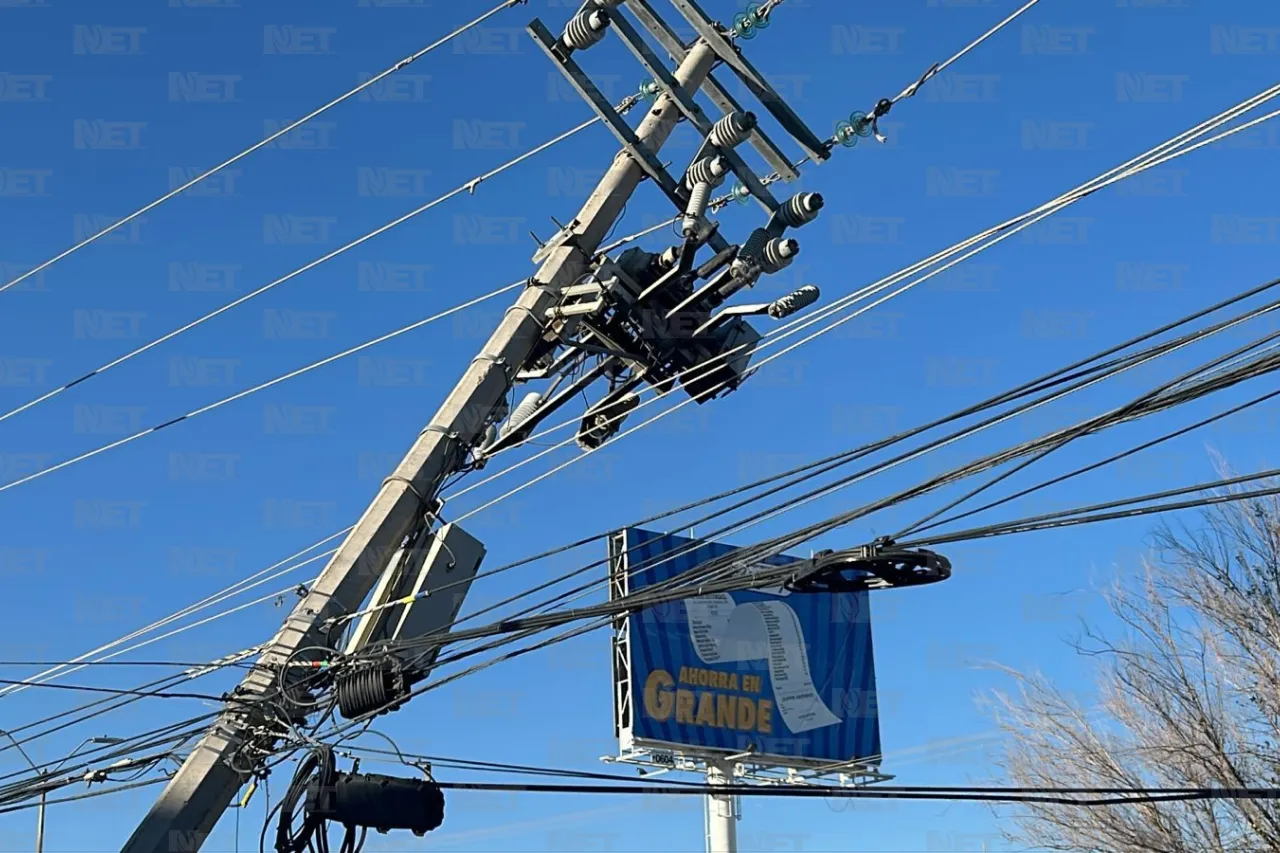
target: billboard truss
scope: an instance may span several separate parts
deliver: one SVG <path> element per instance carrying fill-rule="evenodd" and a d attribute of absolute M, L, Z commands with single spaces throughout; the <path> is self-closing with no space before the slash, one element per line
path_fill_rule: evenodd
<path fill-rule="evenodd" d="M 868 713 L 845 713 L 836 695 L 875 691 L 867 592 L 818 592 L 774 599 L 791 594 L 780 590 L 754 593 L 735 599 L 696 605 L 696 610 L 677 609 L 657 616 L 631 613 L 615 620 L 612 642 L 612 682 L 615 735 L 619 742 L 619 754 L 601 760 L 636 766 L 646 775 L 676 771 L 705 773 L 717 767 L 737 780 L 761 784 L 818 784 L 848 787 L 883 782 L 893 778 L 879 769 L 879 728 L 874 703 Z M 829 732 L 813 740 L 826 746 L 788 751 L 769 747 L 781 740 L 762 738 L 763 748 L 742 748 L 740 732 L 720 732 L 697 743 L 689 726 L 654 725 L 644 717 L 654 671 L 662 664 L 657 676 L 669 697 L 696 672 L 706 685 L 723 688 L 715 699 L 754 705 L 748 716 L 768 717 L 750 733 Z M 615 600 L 716 556 L 734 551 L 732 547 L 628 528 L 609 536 L 609 598 Z M 758 608 L 774 642 L 770 649 L 759 639 L 757 651 L 736 655 L 723 649 L 710 652 L 706 619 L 717 619 L 721 628 L 738 607 Z M 800 649 L 802 678 L 780 671 L 778 661 L 789 656 L 776 642 L 785 627 L 775 614 L 789 612 L 797 630 L 788 642 Z M 796 723 L 796 683 L 807 682 L 811 702 L 830 718 Z M 813 612 L 829 603 L 861 614 L 841 625 L 814 626 Z M 831 645 L 835 637 L 842 646 L 857 645 L 838 654 L 814 650 L 821 644 Z M 780 566 L 797 560 L 780 556 L 771 562 Z M 692 697 L 686 703 L 685 722 L 692 716 Z M 670 739 L 653 736 L 660 731 L 674 733 Z M 776 682 L 782 680 L 793 683 L 783 691 Z M 730 705 L 729 726 L 736 728 L 733 711 Z M 826 663 L 810 670 L 810 660 L 819 661 Z M 635 560 L 636 553 L 649 555 L 650 559 Z M 822 698 L 813 685 L 821 684 Z M 699 705 L 698 721 L 705 722 Z"/>

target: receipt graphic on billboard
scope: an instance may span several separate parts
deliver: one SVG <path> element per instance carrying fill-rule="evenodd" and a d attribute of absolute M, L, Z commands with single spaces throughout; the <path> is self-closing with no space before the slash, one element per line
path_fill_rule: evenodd
<path fill-rule="evenodd" d="M 867 593 L 797 594 L 777 588 L 702 595 L 640 611 L 629 617 L 628 638 L 631 708 L 628 733 L 635 743 L 740 752 L 808 761 L 843 762 L 876 758 L 880 750 L 870 618 Z M 622 533 L 623 556 L 614 570 L 627 572 L 626 588 L 635 593 L 735 550 L 732 546 L 630 528 Z M 780 556 L 766 562 L 783 566 L 797 558 Z"/>

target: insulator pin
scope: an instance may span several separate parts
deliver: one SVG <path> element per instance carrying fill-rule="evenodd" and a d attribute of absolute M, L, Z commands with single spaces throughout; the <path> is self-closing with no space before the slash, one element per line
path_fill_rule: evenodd
<path fill-rule="evenodd" d="M 745 141 L 757 125 L 757 118 L 753 113 L 747 112 L 735 111 L 724 116 L 714 124 L 708 136 L 709 143 L 718 148 L 733 148 Z"/>
<path fill-rule="evenodd" d="M 787 227 L 794 228 L 802 226 L 815 220 L 824 205 L 824 198 L 819 193 L 798 193 L 792 197 L 777 210 L 778 221 Z"/>
<path fill-rule="evenodd" d="M 601 8 L 583 8 L 568 23 L 561 38 L 562 46 L 572 50 L 585 50 L 596 44 L 603 39 L 609 21 L 606 13 Z"/>
<path fill-rule="evenodd" d="M 769 316 L 775 319 L 783 319 L 813 304 L 819 299 L 820 291 L 815 285 L 805 285 L 795 291 L 777 300 L 769 306 L 768 311 Z"/>

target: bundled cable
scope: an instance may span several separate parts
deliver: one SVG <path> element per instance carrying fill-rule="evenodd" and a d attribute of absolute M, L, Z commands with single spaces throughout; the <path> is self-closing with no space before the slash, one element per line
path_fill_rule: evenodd
<path fill-rule="evenodd" d="M 299 763 L 285 796 L 277 807 L 279 813 L 275 848 L 277 853 L 330 853 L 328 831 L 330 821 L 341 824 L 345 830 L 337 853 L 360 853 L 370 827 L 381 833 L 394 829 L 407 829 L 420 836 L 436 828 L 444 821 L 444 797 L 440 786 L 430 778 L 416 779 L 358 773 L 358 759 L 349 773 L 337 770 L 334 749 L 328 745 L 316 745 Z M 301 825 L 295 830 L 299 805 L 303 808 Z M 263 836 L 272 818 L 269 813 Z"/>
<path fill-rule="evenodd" d="M 316 848 L 318 853 L 327 853 L 327 836 L 325 822 L 311 815 L 304 815 L 300 829 L 294 830 L 295 813 L 304 802 L 310 783 L 314 780 L 323 788 L 332 786 L 336 768 L 333 751 L 325 745 L 314 749 L 299 762 L 289 786 L 278 807 L 279 812 L 275 848 L 278 853 L 299 853 Z"/>

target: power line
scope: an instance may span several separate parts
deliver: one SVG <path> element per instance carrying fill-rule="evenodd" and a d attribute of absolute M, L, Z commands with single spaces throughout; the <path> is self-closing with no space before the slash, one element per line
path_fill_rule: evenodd
<path fill-rule="evenodd" d="M 1165 150 L 1176 141 L 1192 138 L 1204 127 L 1216 127 L 1280 94 L 1280 86 L 1276 86 L 1185 133 L 1035 209 L 955 245 L 815 312 L 765 335 L 757 351 L 794 334 L 833 315 L 855 301 L 885 290 L 927 266 L 989 237 L 993 237 L 990 243 L 972 249 L 916 280 L 840 319 L 765 359 L 756 369 L 899 295 L 1110 184 L 1124 179 L 1247 129 L 1280 114 L 1279 110 L 1199 142 L 1183 150 L 1153 158 L 1153 154 Z M 449 496 L 454 499 L 571 444 L 576 440 L 571 437 L 487 477 Z M 458 519 L 470 517 L 564 469 L 600 448 L 587 450 L 547 472 L 530 479 Z M 691 397 L 614 437 L 614 442 L 676 411 L 694 401 Z M 578 422 L 575 418 L 534 434 L 500 452 L 505 452 Z M 683 371 L 681 375 L 705 371 L 744 348 L 740 346 L 705 363 Z M 634 414 L 636 410 L 661 399 L 663 395 L 655 392 L 651 398 L 615 420 Z"/>
<path fill-rule="evenodd" d="M 479 25 L 501 11 L 526 2 L 526 0 L 506 0 L 501 4 L 403 59 L 334 99 L 273 133 L 242 151 L 144 206 L 35 267 L 0 286 L 1 293 L 40 273 L 74 253 L 131 222 L 284 136 L 408 66 L 467 31 Z"/>
<path fill-rule="evenodd" d="M 622 525 L 633 528 L 667 518 L 778 482 L 786 478 L 812 471 L 825 465 L 855 460 L 946 424 L 1082 376 L 1107 366 L 1098 366 L 1084 373 L 1074 373 L 1092 362 L 1108 357 L 1280 285 L 1280 279 L 1274 279 L 1102 351 L 976 404 L 901 433 L 764 477 L 747 484 Z M 477 578 L 496 574 L 591 544 L 605 537 L 612 530 L 605 530 L 530 556 L 478 573 Z M 723 513 L 715 513 L 681 526 L 686 527 L 703 523 Z M 731 508 L 736 509 L 755 499 L 750 499 Z M 604 559 L 590 566 L 603 565 Z M 352 616 L 363 615 L 366 611 L 360 611 Z M 783 488 L 795 483 L 786 483 Z"/>
<path fill-rule="evenodd" d="M 597 123 L 598 119 L 585 122 L 481 175 L 476 177 L 406 213 L 281 276 L 256 289 L 217 308 L 86 373 L 73 380 L 0 415 L 1 422 L 28 410 L 185 333 L 355 248 L 403 224 L 413 218 L 463 193 L 473 193 L 480 183 L 517 165 Z M 460 307 L 468 307 L 476 302 L 469 302 Z M 492 293 L 482 299 L 497 295 Z"/>
<path fill-rule="evenodd" d="M 711 538 L 739 531 L 857 481 L 992 426 L 1142 365 L 1188 345 L 1280 308 L 1279 300 L 1177 338 L 1099 366 L 1096 371 L 1069 372 L 1091 361 L 1106 356 L 1274 286 L 1273 282 L 1255 288 L 1120 345 L 994 398 L 992 402 L 1015 399 L 1022 394 L 1054 387 L 1050 382 L 1058 373 L 1073 381 L 1062 389 L 1032 400 L 1012 410 L 992 417 L 843 479 L 711 532 Z M 897 442 L 891 439 L 834 457 L 834 462 L 819 470 L 808 473 L 762 494 L 753 496 L 725 509 L 710 513 L 690 523 L 699 524 L 840 467 L 866 454 L 862 452 L 886 447 Z M 608 560 L 597 560 L 493 604 L 454 622 L 456 626 L 604 564 Z M 573 593 L 583 593 L 604 584 L 605 580 L 593 580 L 560 594 L 541 605 L 534 605 L 516 615 L 524 615 L 540 608 L 564 603 Z M 632 570 L 634 574 L 671 561 L 696 548 L 696 543 L 667 554 L 646 560 Z M 990 406 L 980 405 L 939 421 L 943 422 Z M 901 435 L 907 438 L 932 425 Z M 506 570 L 505 566 L 496 568 L 493 573 Z M 349 618 L 369 611 L 360 611 Z M 435 592 L 447 591 L 447 586 Z"/>
<path fill-rule="evenodd" d="M 403 334 L 410 332 L 500 295 L 525 286 L 524 280 L 505 286 L 376 338 L 245 389 L 213 402 L 54 464 L 0 486 L 0 492 L 4 492 L 102 454 L 178 424 L 195 418 L 309 372 L 315 370 Z"/>
<path fill-rule="evenodd" d="M 842 324 L 896 296 L 981 251 L 1038 222 L 1060 209 L 1081 199 L 1103 187 L 1175 158 L 1186 154 L 1280 114 L 1278 111 L 1198 143 L 1184 150 L 1145 163 L 1141 162 L 1154 152 L 1169 148 L 1177 139 L 1194 138 L 1193 134 L 1201 132 L 1200 128 L 1217 126 L 1264 101 L 1280 94 L 1280 86 L 1276 86 L 1206 122 L 1197 128 L 1183 134 L 1134 159 L 1101 177 L 1087 183 L 1032 212 L 1038 214 L 1027 221 L 1022 221 L 1028 214 L 983 233 L 997 235 L 991 244 L 972 250 L 944 266 L 905 286 L 873 303 L 776 353 L 765 360 L 761 366 L 828 332 Z M 513 284 L 407 326 L 291 372 L 170 420 L 126 436 L 1 485 L 0 493 L 137 440 L 145 436 L 207 412 L 254 393 L 328 364 L 449 315 L 479 302 L 520 286 L 523 282 Z M 781 329 L 766 335 L 766 339 L 771 339 L 760 348 L 798 332 L 830 316 L 851 302 L 888 288 L 892 283 L 906 277 L 903 271 L 849 296 L 844 297 L 831 306 L 827 306 L 801 322 L 794 320 L 795 328 L 787 328 L 793 324 L 787 324 Z M 479 512 L 554 474 L 594 451 L 590 450 L 545 473 L 527 481 L 523 484 L 474 510 L 464 518 Z M 465 493 L 485 484 L 509 472 L 570 444 L 574 439 L 570 438 L 482 480 L 454 495 Z M 666 416 L 692 402 L 690 398 L 646 421 L 619 434 L 614 440 L 623 437 Z M 83 378 L 53 391 L 27 404 L 24 408 L 33 405 L 82 381 Z M 322 261 L 350 248 L 372 235 L 368 235 L 326 256 Z M 683 372 L 705 371 L 711 369 L 712 364 L 704 363 Z M 519 446 L 545 434 L 551 430 L 531 436 L 513 446 Z M 946 251 L 944 255 L 983 236 L 979 235 Z M 215 314 L 235 305 L 254 294 L 250 294 L 218 310 Z M 743 347 L 738 348 L 711 360 L 717 363 Z M 656 395 L 641 404 L 642 407 L 661 398 Z M 597 119 L 580 125 L 575 131 L 594 124 Z M 1021 223 L 1009 231 L 1008 226 L 1016 221 Z M 575 419 L 552 429 L 558 429 L 567 424 L 576 423 Z M 919 267 L 933 259 L 929 259 L 908 269 Z M 460 193 L 467 185 L 463 185 L 452 194 Z M 152 342 L 148 347 L 160 342 L 163 338 Z M 528 154 L 510 162 L 517 162 Z M 390 224 L 398 224 L 403 218 Z M 142 352 L 142 347 L 134 352 Z M 10 415 L 2 415 L 1 420 Z M 8 414 L 18 413 L 19 409 Z"/>
<path fill-rule="evenodd" d="M 489 782 L 438 782 L 440 789 L 500 792 L 551 793 L 572 794 L 701 796 L 705 795 L 788 798 L 879 799 L 1005 803 L 1037 803 L 1086 807 L 1104 807 L 1153 803 L 1211 800 L 1280 800 L 1280 788 L 1196 789 L 1122 789 L 978 788 L 884 787 L 840 787 L 821 785 L 706 785 L 684 786 L 638 783 L 612 785 L 503 783 Z M 1089 797 L 1092 793 L 1111 795 Z"/>
<path fill-rule="evenodd" d="M 1168 381 L 1122 407 L 1072 427 L 1057 439 L 1019 464 L 955 499 L 891 537 L 898 541 L 924 528 L 926 524 L 1047 456 L 1083 436 L 1088 435 L 1107 422 L 1118 423 L 1140 414 L 1142 406 L 1215 369 L 1264 343 L 1280 338 L 1279 331 L 1218 358 L 1203 366 Z M 1257 374 L 1255 365 L 1245 365 L 1243 370 L 1238 367 L 1228 372 L 1224 379 L 1236 376 L 1251 378 Z M 1280 365 L 1280 360 L 1273 359 L 1268 363 L 1264 360 L 1263 374 Z M 1254 402 L 1261 402 L 1275 395 L 1266 395 Z"/>
<path fill-rule="evenodd" d="M 1218 495 L 1211 495 L 1191 500 L 1166 503 L 1151 507 L 1116 509 L 1176 496 L 1280 477 L 1280 469 L 1271 469 L 1263 472 L 1225 479 L 1051 513 L 915 540 L 919 542 L 945 543 L 1081 525 L 1235 502 L 1245 502 L 1259 498 L 1280 494 L 1280 486 Z"/>

